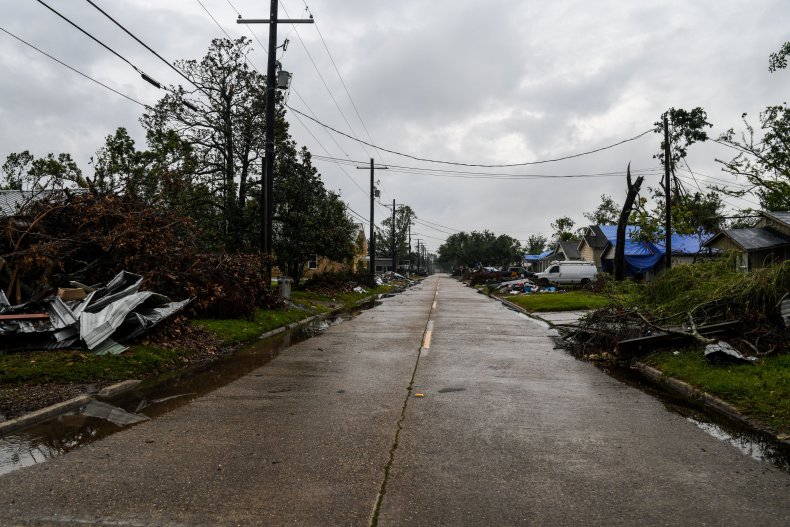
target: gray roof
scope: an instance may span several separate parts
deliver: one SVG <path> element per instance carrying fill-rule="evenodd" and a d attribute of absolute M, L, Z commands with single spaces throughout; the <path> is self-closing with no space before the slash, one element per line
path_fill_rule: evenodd
<path fill-rule="evenodd" d="M 590 225 L 585 233 L 583 238 L 590 247 L 597 249 L 605 249 L 609 244 L 609 240 L 598 225 Z"/>
<path fill-rule="evenodd" d="M 573 240 L 569 241 L 560 241 L 557 253 L 560 250 L 565 254 L 566 258 L 573 260 L 574 259 L 581 259 L 581 254 L 578 248 L 579 242 Z"/>
<path fill-rule="evenodd" d="M 790 228 L 790 211 L 772 211 L 770 212 L 764 212 L 763 214 L 781 222 L 785 224 Z"/>
<path fill-rule="evenodd" d="M 8 190 L 0 190 L 0 216 L 11 216 L 16 214 L 21 206 L 25 204 L 33 197 L 33 193 L 30 191 Z"/>
<path fill-rule="evenodd" d="M 741 229 L 728 229 L 719 233 L 703 245 L 706 246 L 711 246 L 713 242 L 723 236 L 730 238 L 733 242 L 746 251 L 753 251 L 772 248 L 786 245 L 790 245 L 790 237 L 785 236 L 765 228 L 745 228 Z"/>

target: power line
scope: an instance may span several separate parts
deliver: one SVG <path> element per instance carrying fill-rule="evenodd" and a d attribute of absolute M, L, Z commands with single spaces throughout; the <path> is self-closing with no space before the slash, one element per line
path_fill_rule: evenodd
<path fill-rule="evenodd" d="M 371 157 L 368 151 L 364 146 L 364 142 L 360 141 L 353 127 L 348 120 L 331 91 L 326 81 L 320 71 L 316 63 L 296 27 L 294 24 L 292 24 L 293 30 L 296 34 L 301 44 L 327 92 L 344 121 L 351 131 L 355 139 L 363 145 L 363 149 L 368 157 Z M 280 4 L 287 17 L 290 16 L 282 2 Z"/>
<path fill-rule="evenodd" d="M 143 79 L 152 84 L 158 88 L 162 88 L 160 84 L 131 62 L 113 49 L 104 43 L 71 20 L 50 6 L 42 0 L 36 0 L 41 4 L 65 21 L 103 47 L 114 55 L 119 58 L 130 66 L 143 77 Z"/>
<path fill-rule="evenodd" d="M 125 27 L 98 6 L 91 0 L 85 0 L 91 5 L 126 33 L 132 38 L 166 64 L 173 70 L 190 83 L 194 85 L 193 81 L 188 78 L 181 70 L 177 68 L 171 63 L 165 59 L 158 53 L 132 33 Z"/>
<path fill-rule="evenodd" d="M 371 143 L 374 143 L 371 135 L 367 128 L 363 119 L 346 85 L 338 67 L 321 32 L 317 22 L 314 25 L 319 36 L 334 68 L 349 100 L 367 136 Z M 303 0 L 306 10 L 312 15 L 306 2 Z"/>
<path fill-rule="evenodd" d="M 488 168 L 503 168 L 543 164 L 576 158 L 610 149 L 615 147 L 638 139 L 654 131 L 653 129 L 647 130 L 633 137 L 602 147 L 592 150 L 551 159 L 537 161 L 506 164 L 480 164 L 453 162 L 449 161 L 424 158 L 419 157 L 389 149 L 366 142 L 334 128 L 318 120 L 303 113 L 287 104 L 286 105 L 289 109 L 338 134 L 371 147 L 396 155 L 420 161 L 434 163 L 461 166 Z"/>
<path fill-rule="evenodd" d="M 69 65 L 32 44 L 24 40 L 16 35 L 1 27 L 0 28 L 2 31 L 54 61 L 76 73 L 97 84 L 145 108 L 150 108 L 149 106 L 97 80 Z"/>

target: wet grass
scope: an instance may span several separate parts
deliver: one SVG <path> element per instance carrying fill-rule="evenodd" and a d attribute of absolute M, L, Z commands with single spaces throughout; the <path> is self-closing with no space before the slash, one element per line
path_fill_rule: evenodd
<path fill-rule="evenodd" d="M 363 300 L 369 297 L 389 293 L 397 287 L 389 284 L 385 284 L 372 289 L 366 289 L 365 293 L 347 292 L 330 295 L 316 293 L 309 291 L 303 291 L 297 290 L 291 292 L 291 300 L 302 305 L 321 306 L 326 308 L 337 307 L 350 307 Z"/>
<path fill-rule="evenodd" d="M 139 378 L 166 371 L 183 363 L 182 357 L 189 354 L 183 350 L 170 350 L 140 345 L 123 354 L 117 355 L 97 355 L 87 352 L 61 351 L 28 352 L 0 355 L 0 386 L 24 384 L 69 383 L 88 383 L 125 380 L 131 378 Z"/>
<path fill-rule="evenodd" d="M 657 353 L 648 357 L 645 362 L 671 377 L 684 381 L 733 405 L 746 415 L 754 418 L 770 426 L 781 434 L 790 434 L 790 356 L 784 355 L 762 357 L 756 365 L 735 365 L 725 366 L 713 364 L 704 359 L 702 350 L 697 347 L 679 351 L 677 355 L 670 351 Z"/>
<path fill-rule="evenodd" d="M 606 296 L 594 293 L 584 290 L 575 291 L 548 293 L 536 293 L 508 296 L 501 297 L 531 312 L 567 311 L 596 309 L 610 304 L 610 299 Z"/>
<path fill-rule="evenodd" d="M 264 310 L 260 309 L 256 311 L 255 317 L 252 321 L 240 319 L 196 319 L 191 322 L 219 336 L 225 344 L 229 345 L 249 341 L 268 331 L 296 322 L 323 311 L 317 308 L 307 309 L 292 308 L 287 310 Z"/>

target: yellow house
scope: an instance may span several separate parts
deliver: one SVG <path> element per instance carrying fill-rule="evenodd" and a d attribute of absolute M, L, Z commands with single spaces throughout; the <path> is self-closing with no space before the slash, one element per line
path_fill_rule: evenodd
<path fill-rule="evenodd" d="M 368 250 L 368 243 L 363 224 L 357 224 L 357 231 L 354 244 L 354 254 L 350 262 L 338 262 L 325 257 L 321 257 L 308 261 L 305 273 L 305 277 L 309 278 L 313 275 L 328 272 L 336 272 L 344 270 L 355 272 L 363 272 L 365 269 L 365 260 Z"/>

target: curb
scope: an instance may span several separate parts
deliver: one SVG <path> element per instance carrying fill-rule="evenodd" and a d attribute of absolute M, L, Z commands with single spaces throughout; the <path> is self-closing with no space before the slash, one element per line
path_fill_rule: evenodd
<path fill-rule="evenodd" d="M 668 376 L 659 370 L 641 362 L 635 362 L 630 369 L 637 371 L 647 379 L 670 390 L 679 395 L 699 402 L 707 408 L 740 424 L 772 436 L 775 440 L 790 446 L 790 441 L 781 439 L 777 435 L 777 433 L 761 423 L 753 420 L 741 413 L 738 409 L 726 402 L 683 381 Z"/>
<path fill-rule="evenodd" d="M 9 420 L 0 422 L 0 437 L 47 420 L 53 417 L 64 414 L 86 405 L 97 397 L 104 398 L 110 398 L 133 389 L 141 384 L 142 380 L 127 380 L 105 387 L 94 395 L 84 394 L 65 401 L 48 406 Z M 344 305 L 324 313 L 310 316 L 306 318 L 269 331 L 260 335 L 255 339 L 264 339 L 316 320 L 326 318 L 347 309 Z M 375 299 L 376 295 L 372 295 L 357 302 L 351 307 L 356 307 Z M 402 293 L 404 289 L 397 288 L 391 292 L 396 293 Z M 241 343 L 241 345 L 248 344 L 253 341 Z"/>
<path fill-rule="evenodd" d="M 86 405 L 93 399 L 91 395 L 81 395 L 63 402 L 52 405 L 4 422 L 0 423 L 0 437 L 46 420 L 53 417 L 73 410 Z"/>

